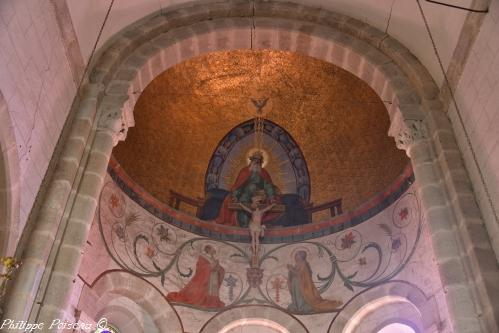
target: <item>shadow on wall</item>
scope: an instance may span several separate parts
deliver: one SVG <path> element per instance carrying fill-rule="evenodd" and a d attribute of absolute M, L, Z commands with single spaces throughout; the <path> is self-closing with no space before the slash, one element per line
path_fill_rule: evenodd
<path fill-rule="evenodd" d="M 20 225 L 19 216 L 20 199 L 19 186 L 19 174 L 20 170 L 18 157 L 18 153 L 13 128 L 6 101 L 5 101 L 0 90 L 0 256 L 6 256 L 13 255 L 18 241 Z"/>

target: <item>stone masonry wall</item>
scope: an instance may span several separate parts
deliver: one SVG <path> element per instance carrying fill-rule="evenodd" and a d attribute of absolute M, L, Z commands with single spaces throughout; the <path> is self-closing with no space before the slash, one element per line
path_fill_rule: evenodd
<path fill-rule="evenodd" d="M 497 219 L 499 208 L 499 108 L 499 1 L 490 1 L 490 12 L 486 14 L 479 33 L 473 46 L 459 82 L 455 92 L 456 101 L 462 117 L 462 123 L 454 106 L 450 108 L 449 113 L 459 146 L 464 156 L 465 165 L 470 175 L 479 205 L 481 209 L 497 257 L 499 258 L 499 225 Z M 482 183 L 485 182 L 488 191 L 488 195 Z M 483 176 L 481 180 L 480 171 Z M 463 131 L 463 122 L 465 127 Z"/>
<path fill-rule="evenodd" d="M 0 89 L 5 99 L 12 122 L 19 159 L 21 200 L 19 225 L 13 227 L 20 234 L 27 220 L 69 111 L 76 91 L 76 86 L 72 68 L 56 14 L 55 1 L 43 0 L 36 1 L 14 0 L 0 1 Z"/>

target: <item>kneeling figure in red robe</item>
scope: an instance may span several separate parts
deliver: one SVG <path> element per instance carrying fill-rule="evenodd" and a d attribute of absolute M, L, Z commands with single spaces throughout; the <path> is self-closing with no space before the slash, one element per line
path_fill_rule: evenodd
<path fill-rule="evenodd" d="M 205 254 L 199 255 L 196 265 L 195 273 L 193 277 L 183 289 L 177 292 L 170 292 L 166 297 L 168 301 L 169 301 L 194 305 L 199 307 L 212 308 L 221 308 L 226 305 L 219 299 L 219 289 L 223 281 L 225 271 L 218 261 L 215 257 L 216 251 L 211 245 L 205 245 L 204 250 Z"/>

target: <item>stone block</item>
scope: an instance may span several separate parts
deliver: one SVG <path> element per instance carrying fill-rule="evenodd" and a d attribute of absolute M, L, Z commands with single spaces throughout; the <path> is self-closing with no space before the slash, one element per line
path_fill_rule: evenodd
<path fill-rule="evenodd" d="M 442 192 L 441 186 L 437 183 L 438 184 L 427 184 L 423 186 L 418 183 L 419 189 L 420 187 L 419 193 L 423 202 L 429 207 L 443 207 L 447 205 L 447 201 L 446 198 Z"/>
<path fill-rule="evenodd" d="M 438 265 L 439 264 L 446 261 L 450 259 L 456 259 L 460 260 L 460 253 L 455 237 L 455 228 L 449 230 L 436 232 L 432 232 L 431 236 L 432 240 L 433 248 Z"/>
<path fill-rule="evenodd" d="M 131 82 L 137 76 L 138 70 L 135 68 L 130 68 L 124 67 L 122 65 L 113 78 L 119 81 L 127 81 Z"/>
<path fill-rule="evenodd" d="M 85 225 L 86 224 L 90 224 L 93 219 L 95 211 L 97 204 L 97 200 L 93 197 L 87 195 L 83 195 L 78 193 L 76 197 L 74 205 L 71 211 L 70 219 L 67 223 L 77 223 Z M 79 241 L 70 242 L 68 237 L 68 243 L 70 244 L 77 245 L 81 244 L 80 240 L 86 241 L 86 233 L 76 238 Z M 80 228 L 80 230 L 84 230 L 84 228 Z M 74 238 L 73 236 L 70 237 Z"/>
<path fill-rule="evenodd" d="M 464 284 L 468 282 L 468 277 L 465 271 L 462 263 L 461 258 L 457 257 L 458 258 L 451 258 L 447 260 L 439 262 L 438 267 L 442 284 L 445 286 L 460 284 Z"/>
<path fill-rule="evenodd" d="M 57 260 L 52 272 L 55 273 L 60 273 L 66 275 L 75 276 L 77 275 L 81 260 L 82 247 L 67 244 L 63 239 L 63 244 L 60 246 L 58 255 Z"/>
<path fill-rule="evenodd" d="M 97 201 L 99 194 L 101 188 L 103 183 L 103 175 L 92 172 L 87 169 L 81 182 L 78 190 L 78 194 L 93 199 L 92 201 Z M 93 163 L 99 163 L 94 161 L 93 159 Z"/>
<path fill-rule="evenodd" d="M 140 70 L 143 65 L 147 62 L 147 59 L 138 55 L 135 53 L 134 53 L 123 62 L 123 66 L 132 68 L 133 69 Z"/>
<path fill-rule="evenodd" d="M 81 153 L 78 157 L 75 153 L 75 156 L 71 156 L 67 159 L 63 158 L 59 161 L 54 173 L 54 179 L 58 181 L 61 185 L 63 181 L 70 186 L 73 184 L 79 165 L 79 158 L 81 158 Z"/>
<path fill-rule="evenodd" d="M 467 191 L 465 192 L 455 192 L 453 198 L 452 196 L 451 201 L 455 210 L 457 217 L 466 219 L 468 218 L 472 220 L 477 219 L 481 219 L 481 214 L 476 201 L 472 191 Z"/>
<path fill-rule="evenodd" d="M 462 316 L 463 320 L 470 317 L 476 317 L 476 313 L 469 313 L 470 309 L 475 309 L 473 302 L 473 298 L 468 287 L 464 284 L 457 284 L 450 286 L 445 286 L 446 292 L 447 303 L 454 316 L 458 318 Z M 479 327 L 478 325 L 474 328 Z"/>
<path fill-rule="evenodd" d="M 44 266 L 49 257 L 52 246 L 55 240 L 56 231 L 52 230 L 34 230 L 31 237 L 37 241 L 31 243 L 26 257 L 34 261 L 39 265 Z M 58 225 L 58 220 L 54 221 L 56 228 Z"/>
<path fill-rule="evenodd" d="M 435 130 L 429 130 L 432 134 L 433 142 L 436 149 L 436 154 L 439 155 L 446 151 L 452 152 L 458 150 L 458 146 L 453 133 L 446 129 L 437 129 Z M 429 119 L 429 127 L 435 129 L 434 123 Z"/>
<path fill-rule="evenodd" d="M 423 164 L 428 164 L 434 162 L 434 158 L 433 153 L 427 141 L 428 140 L 419 140 L 414 143 L 409 147 L 411 151 L 409 151 L 412 163 L 415 168 Z M 416 181 L 417 183 L 417 178 Z"/>
<path fill-rule="evenodd" d="M 407 48 L 402 44 L 400 42 L 393 38 L 387 37 L 389 38 L 384 39 L 380 45 L 379 46 L 380 50 L 385 53 L 391 58 L 393 59 L 397 59 L 397 54 L 404 53 L 408 52 Z"/>
<path fill-rule="evenodd" d="M 53 272 L 51 277 L 46 295 L 43 302 L 42 307 L 41 314 L 45 312 L 45 316 L 50 308 L 62 310 L 64 308 L 66 301 L 69 296 L 68 290 L 71 290 L 72 286 L 72 282 L 75 276 L 70 275 L 60 272 Z M 52 322 L 52 318 L 48 319 L 47 322 Z"/>
<path fill-rule="evenodd" d="M 150 17 L 145 20 L 142 22 L 140 22 L 140 28 L 143 32 L 149 36 L 155 36 L 167 30 L 167 19 L 162 15 L 155 15 L 157 16 Z"/>
<path fill-rule="evenodd" d="M 130 83 L 129 81 L 123 81 L 117 80 L 115 79 L 110 82 L 107 87 L 105 93 L 108 95 L 126 95 L 129 89 Z M 143 70 L 139 71 L 139 75 L 145 71 Z"/>
<path fill-rule="evenodd" d="M 350 17 L 348 17 L 342 27 L 344 32 L 355 37 L 360 38 L 364 35 L 364 31 L 370 30 L 369 29 L 369 25 L 366 23 L 354 18 Z M 372 29 L 370 32 L 373 33 Z"/>
<path fill-rule="evenodd" d="M 153 43 L 152 43 L 148 41 L 140 46 L 134 53 L 138 53 L 141 57 L 145 57 L 145 58 L 149 59 L 159 52 L 160 48 L 159 48 Z"/>
<path fill-rule="evenodd" d="M 176 43 L 176 40 L 172 34 L 164 33 L 160 35 L 151 40 L 151 41 L 154 45 L 160 49 L 164 49 L 170 47 Z M 195 26 L 198 27 L 198 25 Z"/>
<path fill-rule="evenodd" d="M 461 154 L 459 150 L 446 150 L 444 151 L 440 151 L 438 158 L 439 163 L 444 173 L 449 172 L 455 170 L 463 170 L 464 166 Z"/>
<path fill-rule="evenodd" d="M 416 176 L 417 182 L 419 187 L 423 187 L 427 185 L 439 183 L 442 179 L 441 178 L 435 171 L 433 168 L 433 163 L 431 162 L 427 162 L 425 163 L 421 163 L 416 166 L 412 167 L 414 168 L 414 173 Z"/>

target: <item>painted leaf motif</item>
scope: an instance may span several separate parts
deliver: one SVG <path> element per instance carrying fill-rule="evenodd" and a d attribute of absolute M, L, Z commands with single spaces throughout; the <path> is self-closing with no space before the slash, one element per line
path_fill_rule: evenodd
<path fill-rule="evenodd" d="M 344 284 L 344 286 L 348 289 L 353 292 L 354 290 L 350 283 L 347 281 L 345 281 Z"/>
<path fill-rule="evenodd" d="M 399 216 L 401 220 L 405 220 L 408 216 L 409 215 L 409 211 L 407 207 L 405 207 L 399 211 Z"/>
<path fill-rule="evenodd" d="M 393 251 L 397 251 L 400 247 L 402 244 L 402 242 L 400 238 L 396 238 L 392 240 L 392 244 L 391 246 Z"/>
<path fill-rule="evenodd" d="M 347 249 L 351 248 L 354 243 L 356 243 L 355 238 L 355 234 L 354 236 L 353 232 L 349 232 L 342 238 L 341 239 L 341 249 Z"/>
<path fill-rule="evenodd" d="M 128 226 L 139 220 L 139 215 L 136 213 L 131 213 L 126 217 L 125 222 L 126 226 Z"/>
<path fill-rule="evenodd" d="M 377 225 L 384 231 L 386 235 L 391 237 L 392 235 L 392 230 L 388 225 L 384 223 L 381 223 Z"/>

